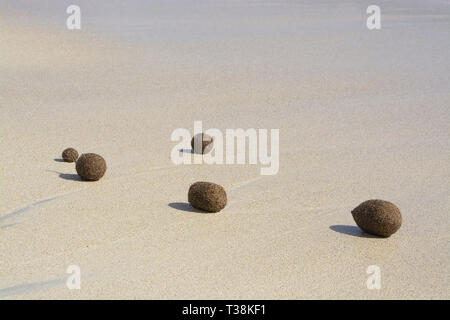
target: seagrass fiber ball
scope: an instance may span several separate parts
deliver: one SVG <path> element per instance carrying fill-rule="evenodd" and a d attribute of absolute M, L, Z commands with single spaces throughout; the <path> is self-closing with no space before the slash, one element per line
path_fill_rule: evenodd
<path fill-rule="evenodd" d="M 371 234 L 383 237 L 388 237 L 396 232 L 401 227 L 402 221 L 402 216 L 400 211 L 397 206 L 390 202 L 382 200 L 367 200 L 351 211 L 353 217 L 357 225 L 364 231 Z"/>
<path fill-rule="evenodd" d="M 78 156 L 78 151 L 73 148 L 66 148 L 62 153 L 62 159 L 66 162 L 74 162 L 77 160 Z"/>
<path fill-rule="evenodd" d="M 206 154 L 212 150 L 213 144 L 213 138 L 208 135 L 203 133 L 200 133 L 196 135 L 191 139 L 191 146 L 195 153 L 202 154 Z M 195 143 L 198 139 L 197 146 Z"/>
<path fill-rule="evenodd" d="M 190 186 L 188 193 L 188 200 L 192 207 L 209 212 L 218 212 L 223 209 L 226 205 L 227 201 L 227 196 L 225 191 L 223 187 L 217 184 L 209 182 L 196 182 Z"/>
<path fill-rule="evenodd" d="M 103 157 L 97 154 L 91 153 L 81 154 L 76 163 L 76 170 L 78 174 L 83 180 L 92 181 L 96 181 L 103 177 L 106 171 L 107 167 L 106 163 Z"/>

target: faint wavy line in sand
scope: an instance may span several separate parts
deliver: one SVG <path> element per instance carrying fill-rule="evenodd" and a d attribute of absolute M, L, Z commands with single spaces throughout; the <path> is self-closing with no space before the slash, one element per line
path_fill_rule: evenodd
<path fill-rule="evenodd" d="M 64 284 L 66 281 L 65 278 L 58 279 L 36 282 L 18 285 L 6 288 L 0 289 L 0 298 L 5 298 L 17 295 L 26 294 L 36 291 L 52 288 Z"/>
<path fill-rule="evenodd" d="M 21 223 L 10 223 L 12 224 L 7 224 L 0 226 L 0 229 L 3 229 L 11 227 L 15 225 L 19 224 Z"/>
<path fill-rule="evenodd" d="M 75 192 L 71 192 L 69 193 L 60 195 L 42 200 L 33 203 L 25 207 L 19 209 L 0 217 L 0 222 L 2 222 L 12 218 L 14 218 L 23 214 L 38 206 L 42 205 L 44 203 L 52 201 L 66 196 Z"/>
<path fill-rule="evenodd" d="M 60 195 L 41 200 L 33 203 L 25 207 L 19 209 L 0 217 L 0 222 L 3 222 L 9 219 L 11 219 L 21 215 L 42 204 L 48 202 L 76 193 L 83 191 L 87 189 L 99 186 L 100 185 L 92 185 L 87 187 Z M 61 178 L 68 180 L 77 180 L 83 181 L 77 178 L 75 174 L 66 174 L 59 172 L 51 170 L 46 171 L 57 173 Z M 147 170 L 142 172 L 136 173 L 132 176 L 136 175 L 145 174 L 155 170 L 160 170 L 172 168 L 172 166 L 163 166 L 159 167 L 153 167 Z M 129 178 L 129 176 L 124 176 L 108 180 L 108 182 L 115 182 L 120 179 Z M 1 226 L 4 227 L 6 228 L 6 226 Z"/>

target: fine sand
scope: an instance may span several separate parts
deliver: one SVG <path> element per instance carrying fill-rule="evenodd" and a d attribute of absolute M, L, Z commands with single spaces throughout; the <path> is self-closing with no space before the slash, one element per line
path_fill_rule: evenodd
<path fill-rule="evenodd" d="M 187 299 L 301 299 L 308 298 L 407 299 L 450 298 L 449 270 L 450 154 L 450 7 L 446 1 L 383 2 L 382 30 L 370 32 L 365 26 L 365 4 L 351 0 L 335 6 L 334 1 L 284 2 L 203 2 L 187 11 L 175 11 L 157 2 L 135 12 L 149 10 L 149 17 L 135 16 L 148 24 L 133 23 L 131 8 L 115 21 L 113 1 L 100 20 L 102 11 L 81 7 L 85 23 L 79 32 L 65 29 L 65 5 L 54 6 L 48 1 L 49 16 L 40 11 L 24 13 L 4 1 L 0 3 L 0 299 L 160 298 Z M 174 165 L 169 156 L 176 143 L 169 138 L 176 128 L 193 129 L 194 120 L 203 120 L 203 128 L 251 128 L 280 129 L 280 169 L 277 175 L 261 176 L 260 165 Z M 359 231 L 349 211 L 366 199 L 384 199 L 397 204 L 403 215 L 403 226 L 390 238 L 376 238 Z M 188 185 L 201 180 L 219 183 L 227 190 L 228 204 L 219 214 L 204 214 L 187 205 Z M 74 164 L 59 161 L 62 150 L 74 146 L 80 153 L 95 152 L 105 157 L 109 169 L 99 182 L 83 182 L 77 177 Z M 81 267 L 81 290 L 69 290 L 65 285 L 69 264 Z M 372 264 L 381 267 L 381 290 L 368 290 L 366 268 Z"/>

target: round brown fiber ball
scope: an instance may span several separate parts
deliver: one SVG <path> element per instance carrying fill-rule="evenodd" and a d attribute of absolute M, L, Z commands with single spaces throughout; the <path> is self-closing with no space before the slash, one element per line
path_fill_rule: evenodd
<path fill-rule="evenodd" d="M 96 181 L 103 177 L 106 171 L 107 167 L 104 158 L 97 154 L 91 153 L 81 154 L 76 163 L 76 170 L 78 174 L 83 180 L 92 181 Z"/>
<path fill-rule="evenodd" d="M 402 218 L 400 210 L 393 203 L 382 200 L 367 200 L 351 211 L 353 217 L 357 225 L 364 231 L 368 233 L 384 237 L 388 237 L 396 232 L 401 226 L 402 222 Z"/>
<path fill-rule="evenodd" d="M 62 159 L 66 162 L 74 162 L 77 160 L 78 156 L 78 152 L 73 148 L 66 148 L 62 153 Z"/>
<path fill-rule="evenodd" d="M 227 196 L 225 191 L 223 187 L 217 184 L 208 182 L 196 182 L 190 186 L 188 193 L 188 200 L 192 207 L 206 211 L 211 212 L 218 212 L 223 209 L 226 205 L 227 201 Z"/>
<path fill-rule="evenodd" d="M 208 153 L 212 149 L 213 143 L 213 138 L 208 135 L 203 133 L 200 133 L 196 135 L 191 139 L 191 146 L 195 153 L 204 154 Z M 201 140 L 202 150 L 200 150 L 200 143 L 198 148 L 196 150 L 195 148 L 195 139 Z"/>

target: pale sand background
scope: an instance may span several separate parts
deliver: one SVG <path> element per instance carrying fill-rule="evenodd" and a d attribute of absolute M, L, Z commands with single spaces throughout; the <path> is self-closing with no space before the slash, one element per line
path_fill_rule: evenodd
<path fill-rule="evenodd" d="M 82 1 L 83 30 L 70 33 L 65 27 L 67 1 L 10 3 L 0 2 L 0 237 L 0 298 L 182 298 L 186 299 L 373 298 L 449 298 L 450 120 L 450 7 L 448 1 L 382 1 L 382 31 L 368 31 L 365 27 L 367 1 L 348 1 L 336 6 L 332 1 L 286 2 L 210 2 L 173 4 L 135 2 L 127 8 L 117 1 L 92 5 Z M 274 176 L 259 176 L 259 165 L 174 166 L 170 159 L 172 131 L 177 128 L 192 129 L 194 120 L 203 120 L 204 128 L 280 128 L 280 172 Z M 389 199 L 400 207 L 405 221 L 398 233 L 388 239 L 371 238 L 357 229 L 349 211 L 362 201 L 373 198 Z M 200 179 L 222 184 L 228 192 L 229 204 L 219 215 L 190 212 L 185 204 L 189 185 Z M 55 161 L 66 146 L 104 155 L 109 167 L 103 180 L 95 183 L 78 182 L 74 165 Z M 66 269 L 71 263 L 82 267 L 82 289 L 70 291 L 65 287 Z M 382 269 L 382 290 L 366 289 L 366 267 L 375 263 Z"/>

